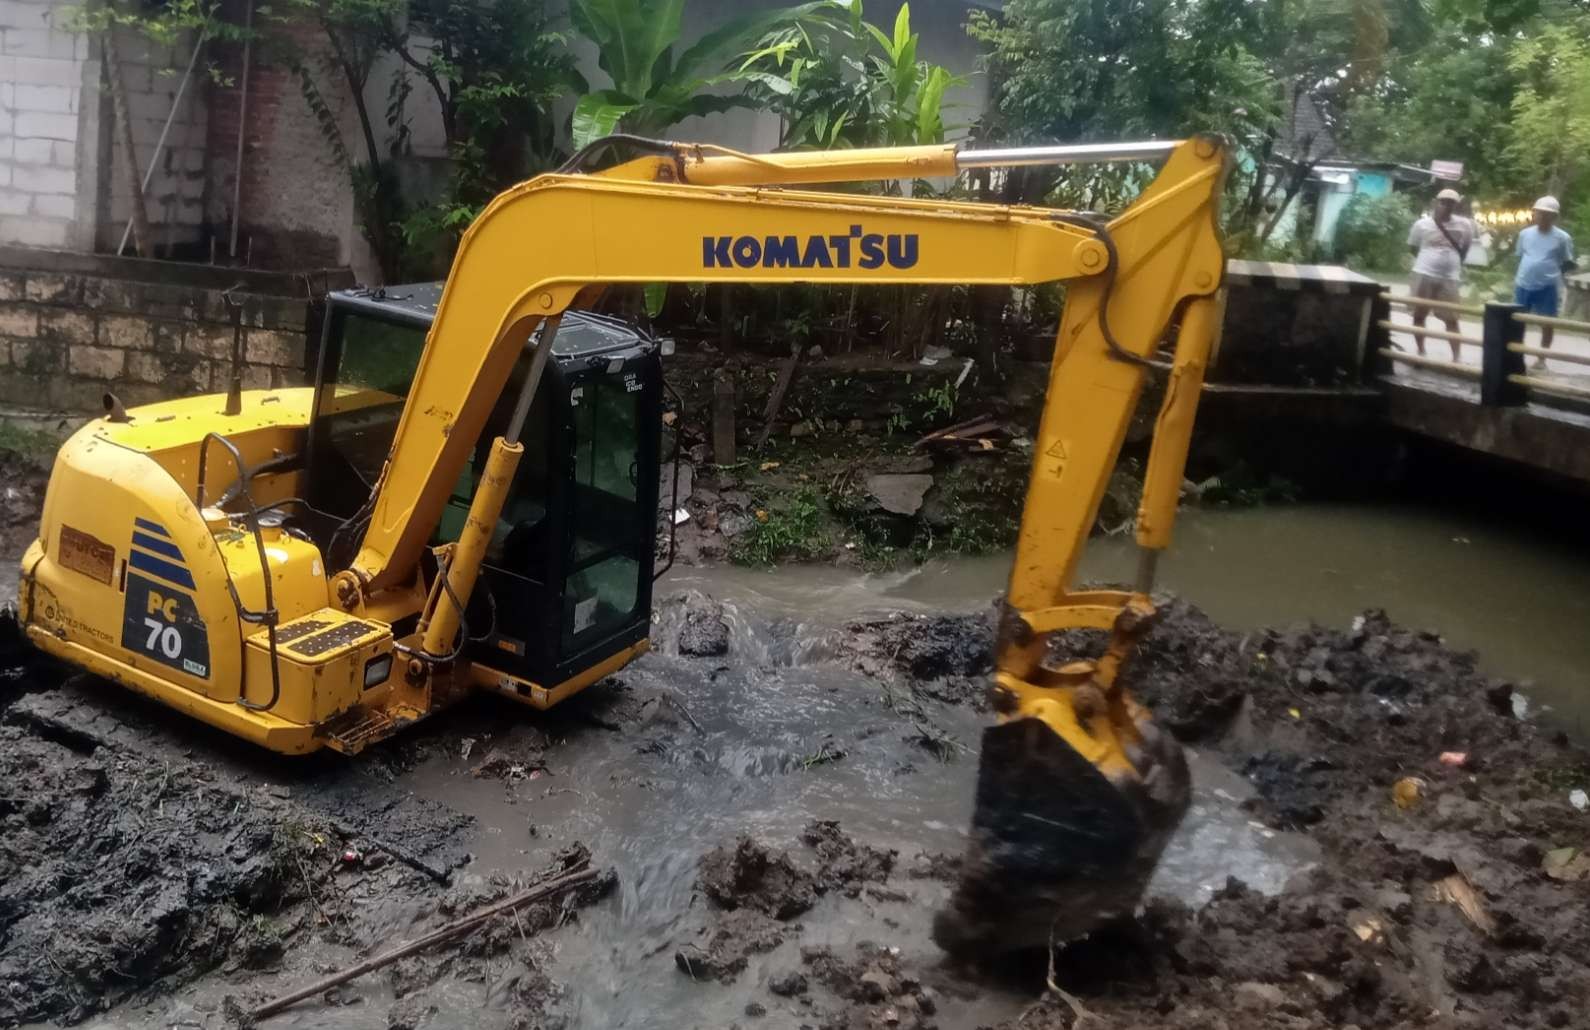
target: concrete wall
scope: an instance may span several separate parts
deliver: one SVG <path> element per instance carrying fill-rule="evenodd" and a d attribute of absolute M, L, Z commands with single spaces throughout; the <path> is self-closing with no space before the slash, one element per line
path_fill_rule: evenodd
<path fill-rule="evenodd" d="M 97 78 L 97 65 L 89 65 L 87 40 L 64 29 L 65 4 L 29 0 L 0 0 L 0 241 L 52 247 L 81 246 L 92 240 L 93 192 L 80 189 L 80 173 L 93 174 L 93 168 L 84 168 L 79 153 L 82 131 L 81 104 Z"/>
<path fill-rule="evenodd" d="M 90 39 L 67 28 L 74 4 L 57 0 L 0 0 L 0 243 L 86 250 L 114 250 L 130 215 L 132 194 L 121 137 L 113 135 L 112 101 L 103 79 L 100 48 Z M 202 84 L 189 86 L 146 195 L 154 245 L 158 251 L 197 241 L 202 218 L 205 107 Z M 151 45 L 141 34 L 119 29 L 117 37 L 139 170 L 148 168 L 191 49 L 191 41 L 180 41 L 174 49 Z"/>
<path fill-rule="evenodd" d="M 192 39 L 159 48 L 123 31 L 119 38 L 140 171 L 156 164 L 147 202 L 156 254 L 207 260 L 212 242 L 220 256 L 229 258 L 231 222 L 239 221 L 236 259 L 260 268 L 300 268 L 352 264 L 364 280 L 375 281 L 376 273 L 357 225 L 350 185 L 301 93 L 300 80 L 276 49 L 255 46 L 246 76 L 241 45 L 211 41 L 179 110 L 161 157 L 154 161 L 153 147 L 172 105 L 192 48 Z M 64 28 L 75 0 L 0 0 L 0 243 L 108 252 L 120 242 L 130 211 L 132 191 L 96 44 Z M 956 91 L 947 121 L 969 124 L 983 108 L 987 86 L 974 72 L 976 49 L 962 29 L 971 0 L 915 4 L 914 28 L 922 34 L 921 55 L 969 76 L 969 84 Z M 288 36 L 290 52 L 317 70 L 321 94 L 334 113 L 350 153 L 363 160 L 362 136 L 345 82 L 318 61 L 326 45 L 320 28 L 306 20 L 272 29 Z M 742 111 L 681 124 L 670 133 L 761 151 L 777 144 L 778 121 L 766 113 Z M 418 83 L 409 102 L 415 182 L 440 182 L 447 158 L 434 96 Z M 686 42 L 731 17 L 777 5 L 780 0 L 690 0 L 686 7 Z M 365 92 L 379 144 L 391 142 L 384 116 L 389 83 L 398 66 L 389 60 L 372 75 Z M 892 25 L 900 0 L 873 0 L 866 12 L 874 24 Z M 222 0 L 221 18 L 243 23 L 247 0 Z M 594 86 L 606 81 L 588 48 L 578 54 Z M 240 169 L 236 157 L 245 77 L 249 97 Z"/>
<path fill-rule="evenodd" d="M 0 404 L 88 413 L 101 411 L 101 396 L 108 389 L 129 405 L 227 389 L 233 330 L 222 291 L 241 275 L 237 270 L 173 265 L 168 263 L 73 255 L 0 247 Z M 244 302 L 245 350 L 244 385 L 249 389 L 303 384 L 311 329 L 319 330 L 298 278 L 242 274 L 247 292 L 238 293 Z M 349 285 L 345 278 L 327 284 L 332 287 Z"/>
<path fill-rule="evenodd" d="M 181 98 L 158 160 L 154 149 L 175 102 L 195 42 L 190 36 L 169 47 L 154 44 L 140 34 L 125 31 L 118 33 L 118 47 L 140 177 L 154 161 L 155 170 L 144 200 L 152 231 L 149 244 L 158 255 L 182 252 L 194 257 L 202 249 L 207 125 L 206 68 L 197 67 Z M 99 165 L 104 171 L 99 191 L 100 215 L 95 250 L 114 253 L 131 217 L 133 193 L 128 175 L 126 149 L 115 129 L 112 104 L 108 89 L 102 87 L 94 98 L 99 104 Z M 125 253 L 134 252 L 130 237 Z"/>
<path fill-rule="evenodd" d="M 348 264 L 360 254 L 348 173 L 338 164 L 304 98 L 299 78 L 280 53 L 256 45 L 249 54 L 247 109 L 242 162 L 242 188 L 238 193 L 239 233 L 237 258 L 257 268 L 288 269 Z M 243 47 L 238 44 L 215 44 L 210 56 L 223 81 L 212 85 L 209 96 L 206 214 L 217 232 L 219 253 L 229 252 L 244 72 Z M 294 54 L 314 68 L 321 95 L 338 116 L 346 146 L 360 160 L 364 152 L 344 80 L 327 72 L 322 57 L 326 45 L 322 31 L 310 21 L 274 25 L 273 31 L 288 38 Z M 223 9 L 227 18 L 241 24 L 245 14 L 240 0 L 228 0 Z M 379 120 L 385 111 L 384 99 L 372 106 L 372 115 Z"/>

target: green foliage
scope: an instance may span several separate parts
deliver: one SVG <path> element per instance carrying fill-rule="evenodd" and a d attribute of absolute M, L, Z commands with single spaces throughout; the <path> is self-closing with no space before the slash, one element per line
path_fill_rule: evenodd
<path fill-rule="evenodd" d="M 1465 164 L 1463 190 L 1487 204 L 1525 203 L 1543 191 L 1561 194 L 1570 210 L 1590 202 L 1590 164 L 1584 156 L 1590 140 L 1590 12 L 1581 5 L 1547 5 L 1538 0 L 1434 0 L 1429 17 L 1442 28 L 1407 49 L 1401 60 L 1390 62 L 1376 87 L 1357 96 L 1347 116 L 1347 140 L 1352 150 L 1426 167 L 1431 159 L 1459 160 Z"/>
<path fill-rule="evenodd" d="M 730 560 L 743 565 L 767 566 L 783 561 L 813 560 L 824 556 L 829 543 L 825 505 L 821 495 L 814 487 L 803 487 L 793 492 L 769 498 L 757 510 L 748 528 L 733 540 L 730 549 Z"/>
<path fill-rule="evenodd" d="M 410 250 L 445 268 L 462 233 L 496 193 L 557 163 L 556 127 L 551 105 L 564 94 L 585 88 L 564 34 L 553 30 L 545 0 L 490 0 L 460 4 L 445 0 L 414 0 L 403 34 L 388 33 L 387 45 L 436 98 L 452 162 L 449 179 L 440 197 L 407 216 L 400 229 Z M 403 98 L 390 107 L 387 120 L 396 130 L 400 146 L 407 143 Z M 411 37 L 415 27 L 426 36 L 423 47 Z M 397 87 L 405 99 L 409 89 L 406 79 Z"/>
<path fill-rule="evenodd" d="M 1590 17 L 1582 17 L 1569 24 L 1553 22 L 1513 45 L 1507 65 L 1520 81 L 1512 100 L 1512 133 L 1505 153 L 1521 172 L 1531 171 L 1548 191 L 1583 196 L 1590 171 Z"/>
<path fill-rule="evenodd" d="M 105 3 L 87 2 L 65 8 L 62 27 L 69 31 L 98 36 L 116 27 L 133 30 L 158 45 L 171 46 L 187 41 L 188 33 L 202 31 L 209 39 L 238 42 L 257 34 L 219 17 L 222 5 L 220 0 L 165 0 L 160 4 Z M 223 85 L 228 81 L 217 66 L 207 61 L 200 64 L 214 81 Z"/>
<path fill-rule="evenodd" d="M 1016 142 L 1179 137 L 1195 131 L 1220 131 L 1253 151 L 1279 131 L 1288 100 L 1271 69 L 1249 42 L 1278 36 L 1263 17 L 1275 4 L 1255 5 L 1239 0 L 1128 0 L 1124 3 L 1079 3 L 1072 0 L 1009 0 L 1000 14 L 974 9 L 967 31 L 986 48 L 982 63 L 990 81 L 991 107 L 974 134 L 983 139 Z M 1139 192 L 1149 176 L 1141 166 L 1118 165 L 1026 170 L 1009 176 L 1002 199 L 1106 210 L 1119 208 Z M 1256 202 L 1231 208 L 1254 216 L 1262 207 Z M 1239 169 L 1232 189 L 1248 185 Z"/>
<path fill-rule="evenodd" d="M 1491 37 L 1473 38 L 1451 30 L 1438 34 L 1429 45 L 1393 67 L 1387 79 L 1373 91 L 1355 98 L 1346 117 L 1347 141 L 1352 151 L 1426 168 L 1433 159 L 1462 160 L 1465 165 L 1465 190 L 1475 194 L 1504 188 L 1509 176 L 1505 168 L 1504 150 L 1516 77 L 1505 60 L 1505 41 Z"/>
<path fill-rule="evenodd" d="M 910 4 L 902 4 L 890 33 L 864 20 L 862 0 L 852 0 L 847 11 L 831 17 L 819 13 L 778 29 L 764 37 L 743 60 L 737 72 L 749 80 L 748 93 L 782 116 L 781 147 L 789 149 L 903 145 L 943 142 L 945 132 L 945 91 L 966 81 L 941 66 L 917 59 L 920 35 L 911 30 Z"/>
<path fill-rule="evenodd" d="M 6 420 L 0 422 L 0 451 L 14 452 L 37 461 L 47 461 L 53 457 L 68 434 L 61 430 L 53 431 L 29 427 Z"/>
<path fill-rule="evenodd" d="M 1337 257 L 1352 268 L 1367 272 L 1401 271 L 1405 266 L 1406 242 L 1409 229 L 1419 213 L 1407 194 L 1392 193 L 1381 197 L 1353 196 L 1341 214 L 1337 229 Z"/>
<path fill-rule="evenodd" d="M 1124 3 L 1078 3 L 1073 0 L 1009 0 L 1002 15 L 973 10 L 967 31 L 988 48 L 985 65 L 991 80 L 996 120 L 987 127 L 997 134 L 1015 139 L 1128 139 L 1214 129 L 1248 137 L 1275 122 L 1282 112 L 1262 62 L 1242 41 L 1263 33 L 1253 6 L 1236 0 L 1128 0 Z"/>
<path fill-rule="evenodd" d="M 794 23 L 834 4 L 827 0 L 745 15 L 724 23 L 676 55 L 682 27 L 683 0 L 570 0 L 569 13 L 575 29 L 597 47 L 598 65 L 611 81 L 609 88 L 592 90 L 586 85 L 573 113 L 572 134 L 576 149 L 615 131 L 654 135 L 683 119 L 751 105 L 752 100 L 742 93 L 719 94 L 707 92 L 717 86 L 748 82 L 749 74 L 733 65 L 735 57 L 774 28 Z"/>

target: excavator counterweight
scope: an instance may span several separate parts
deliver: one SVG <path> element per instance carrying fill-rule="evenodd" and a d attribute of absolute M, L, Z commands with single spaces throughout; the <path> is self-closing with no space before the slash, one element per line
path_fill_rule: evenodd
<path fill-rule="evenodd" d="M 19 619 L 34 646 L 279 753 L 363 749 L 479 689 L 545 709 L 619 669 L 646 650 L 654 569 L 662 382 L 660 342 L 590 310 L 606 287 L 641 283 L 1067 285 L 997 649 L 993 700 L 998 723 L 985 733 L 964 877 L 934 932 L 946 950 L 973 955 L 1067 938 L 1132 909 L 1189 800 L 1184 756 L 1120 684 L 1120 671 L 1150 621 L 1153 560 L 1169 543 L 1196 406 L 1216 332 L 1223 261 L 1216 225 L 1227 155 L 1219 138 L 980 151 L 940 146 L 763 155 L 622 136 L 583 151 L 562 168 L 502 192 L 465 233 L 446 284 L 333 294 L 313 387 L 190 398 L 126 410 L 114 400 L 60 450 L 36 539 L 22 560 Z M 1073 211 L 801 188 L 843 182 L 951 177 L 968 169 L 1104 161 L 1159 162 L 1160 169 L 1131 207 L 1108 219 Z M 1145 382 L 1152 374 L 1165 380 L 1136 526 L 1142 572 L 1131 590 L 1077 590 L 1071 582 Z M 1107 645 L 1080 661 L 1050 653 L 1056 633 L 1101 630 Z M 639 148 L 639 157 L 596 171 L 586 163 L 609 148 Z"/>

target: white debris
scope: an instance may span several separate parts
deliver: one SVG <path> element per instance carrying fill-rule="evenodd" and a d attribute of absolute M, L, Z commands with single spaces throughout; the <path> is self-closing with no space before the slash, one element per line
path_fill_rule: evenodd
<path fill-rule="evenodd" d="M 1584 789 L 1576 788 L 1569 793 L 1569 800 L 1575 809 L 1582 812 L 1586 810 L 1590 805 L 1590 797 Z"/>

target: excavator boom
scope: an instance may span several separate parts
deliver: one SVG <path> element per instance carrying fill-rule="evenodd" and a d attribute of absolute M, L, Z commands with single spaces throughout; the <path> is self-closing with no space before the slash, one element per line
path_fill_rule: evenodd
<path fill-rule="evenodd" d="M 1202 137 L 1184 141 L 966 153 L 943 147 L 753 157 L 701 146 L 653 144 L 657 152 L 596 175 L 546 175 L 500 195 L 463 238 L 358 556 L 349 573 L 361 591 L 377 590 L 409 573 L 513 354 L 513 341 L 609 284 L 660 282 L 996 284 L 1015 286 L 1068 281 L 996 656 L 995 705 L 1001 720 L 984 738 L 972 837 L 963 882 L 934 930 L 944 948 L 962 953 L 1077 935 L 1109 917 L 1130 913 L 1188 802 L 1187 770 L 1180 752 L 1116 681 L 1119 669 L 1153 615 L 1148 592 L 1155 556 L 1168 544 L 1202 378 L 1217 330 L 1216 295 L 1224 268 L 1216 217 L 1227 157 L 1219 140 Z M 1134 204 L 1108 223 L 1049 209 L 766 188 L 845 180 L 950 175 L 968 167 L 1162 158 L 1165 165 Z M 1175 329 L 1175 346 L 1136 523 L 1144 570 L 1134 591 L 1072 591 L 1071 582 L 1155 354 Z M 1097 660 L 1056 664 L 1047 657 L 1052 633 L 1076 627 L 1109 630 L 1111 643 Z M 438 595 L 442 641 L 454 633 L 456 598 Z M 487 505 L 471 522 L 489 526 L 496 517 Z"/>
<path fill-rule="evenodd" d="M 620 424 L 596 419 L 578 381 L 633 420 L 649 409 L 611 399 L 656 394 L 656 348 L 596 326 L 587 310 L 607 286 L 640 283 L 1067 285 L 1018 542 L 996 648 L 995 725 L 985 735 L 965 878 L 935 928 L 944 948 L 969 953 L 1065 938 L 1131 909 L 1188 801 L 1182 754 L 1119 684 L 1119 671 L 1150 622 L 1153 558 L 1168 545 L 1202 377 L 1215 339 L 1223 260 L 1216 225 L 1227 155 L 1218 138 L 979 151 L 940 146 L 764 155 L 623 137 L 583 150 L 566 166 L 501 193 L 466 232 L 440 298 L 414 328 L 366 342 L 329 335 L 316 388 L 224 404 L 202 397 L 124 413 L 116 404 L 61 449 L 38 539 L 24 558 L 21 617 L 36 645 L 228 730 L 285 753 L 331 746 L 352 753 L 482 686 L 545 708 L 615 670 L 644 650 L 645 586 L 599 598 L 590 564 L 613 555 L 635 574 L 650 574 L 650 526 L 613 529 L 622 547 L 557 536 L 571 522 L 589 531 L 637 481 L 641 438 L 655 443 L 656 426 L 634 430 L 603 481 L 580 482 L 550 467 Z M 951 177 L 969 169 L 1107 161 L 1162 162 L 1136 202 L 1111 219 L 1047 208 L 800 189 L 839 182 Z M 1143 570 L 1133 590 L 1076 590 L 1071 582 L 1141 393 L 1151 374 L 1166 380 L 1136 525 Z M 555 679 L 537 682 L 471 650 L 470 602 L 489 562 L 516 564 L 512 590 L 535 596 L 519 612 L 562 627 L 503 626 L 491 604 L 495 649 L 522 657 L 541 638 Z M 1108 645 L 1084 661 L 1051 656 L 1052 635 L 1068 629 L 1107 630 Z M 328 514 L 303 487 L 330 481 L 355 500 Z M 613 145 L 639 149 L 635 159 L 590 173 L 586 161 Z M 519 493 L 521 462 L 546 486 L 538 497 Z M 392 297 L 349 297 L 346 304 L 390 311 Z M 595 615 L 618 597 L 623 632 Z M 318 538 L 285 522 L 330 517 Z M 638 512 L 652 497 L 631 489 L 623 505 Z M 558 422 L 545 383 L 560 384 Z"/>

